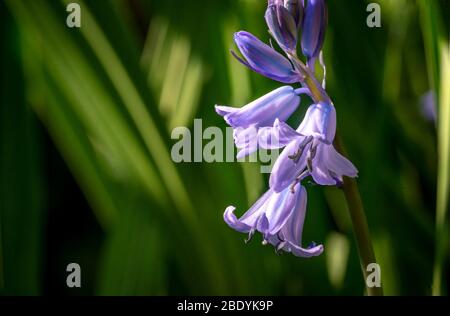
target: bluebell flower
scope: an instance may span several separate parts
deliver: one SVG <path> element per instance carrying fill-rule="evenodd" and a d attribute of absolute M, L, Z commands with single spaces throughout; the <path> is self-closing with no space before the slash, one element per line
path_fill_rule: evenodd
<path fill-rule="evenodd" d="M 300 75 L 294 70 L 290 61 L 271 47 L 265 44 L 253 35 L 244 31 L 235 33 L 234 39 L 236 44 L 244 58 L 241 58 L 232 51 L 233 56 L 239 60 L 244 65 L 256 72 L 276 81 L 289 84 L 299 82 Z"/>
<path fill-rule="evenodd" d="M 343 181 L 343 176 L 353 177 L 357 177 L 358 171 L 351 162 L 336 151 L 333 145 L 336 129 L 336 112 L 333 105 L 326 103 L 319 103 L 310 106 L 302 122 L 296 132 L 301 136 L 293 136 L 292 140 L 287 146 L 282 153 L 275 164 L 270 177 L 270 188 L 276 192 L 280 192 L 284 190 L 289 186 L 294 184 L 306 174 L 310 175 L 317 184 L 322 185 L 341 185 Z"/>
<path fill-rule="evenodd" d="M 303 20 L 302 35 L 302 39 L 301 44 L 303 53 L 309 61 L 311 59 L 316 59 L 319 55 L 323 45 L 328 21 L 328 12 L 325 0 L 306 0 L 306 2 Z"/>
<path fill-rule="evenodd" d="M 284 122 L 290 117 L 300 104 L 300 97 L 297 92 L 291 86 L 283 86 L 263 96 L 241 108 L 236 108 L 224 106 L 216 105 L 216 111 L 219 115 L 223 116 L 228 125 L 234 128 L 234 138 L 236 146 L 240 151 L 238 154 L 238 159 L 242 158 L 254 152 L 259 148 L 268 149 L 274 149 L 283 147 L 292 139 L 293 135 L 291 129 Z"/>
<path fill-rule="evenodd" d="M 249 242 L 257 230 L 262 234 L 264 239 L 263 244 L 269 243 L 273 245 L 277 252 L 284 251 L 299 257 L 312 257 L 320 255 L 323 251 L 323 245 L 317 245 L 313 242 L 310 247 L 302 248 L 302 238 L 303 226 L 306 214 L 307 196 L 305 188 L 298 183 L 293 190 L 288 189 L 278 193 L 272 190 L 267 191 L 239 220 L 234 213 L 235 207 L 231 206 L 226 209 L 224 213 L 224 220 L 230 227 L 239 232 L 249 234 Z"/>
<path fill-rule="evenodd" d="M 336 132 L 336 111 L 331 102 L 321 102 L 311 105 L 297 131 L 290 127 L 286 122 L 300 104 L 300 94 L 312 95 L 310 90 L 305 87 L 305 76 L 312 76 L 313 81 L 318 82 L 314 76 L 296 56 L 299 29 L 303 28 L 301 43 L 303 53 L 307 59 L 308 68 L 312 69 L 322 49 L 327 25 L 327 11 L 325 0 L 307 0 L 306 7 L 303 0 L 268 0 L 268 6 L 265 17 L 270 32 L 289 59 L 279 53 L 248 32 L 237 32 L 233 38 L 243 57 L 231 52 L 239 61 L 252 70 L 269 78 L 286 84 L 301 83 L 303 87 L 298 89 L 288 86 L 281 87 L 241 108 L 236 108 L 225 106 L 216 106 L 216 111 L 232 127 L 235 144 L 239 151 L 238 160 L 260 149 L 284 149 L 274 166 L 270 178 L 270 188 L 239 220 L 234 213 L 235 209 L 232 205 L 225 210 L 224 220 L 230 227 L 240 232 L 249 234 L 249 241 L 257 230 L 263 235 L 265 244 L 270 243 L 279 251 L 290 252 L 299 257 L 311 257 L 320 255 L 323 251 L 323 246 L 314 243 L 304 249 L 302 245 L 302 234 L 306 211 L 307 197 L 306 191 L 301 182 L 310 176 L 318 185 L 341 185 L 344 176 L 356 177 L 358 172 L 351 162 L 337 152 L 333 145 Z M 321 92 L 321 100 L 329 100 L 323 83 Z M 326 69 L 322 58 L 320 58 L 326 77 Z"/>

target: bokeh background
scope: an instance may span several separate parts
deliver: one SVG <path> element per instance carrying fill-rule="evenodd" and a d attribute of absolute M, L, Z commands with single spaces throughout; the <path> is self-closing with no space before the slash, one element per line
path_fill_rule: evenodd
<path fill-rule="evenodd" d="M 66 0 L 0 0 L 0 295 L 64 294 L 73 295 L 364 295 L 364 285 L 348 212 L 341 190 L 308 185 L 309 201 L 304 240 L 325 243 L 326 251 L 320 258 L 306 259 L 275 255 L 273 248 L 260 246 L 260 236 L 244 246 L 244 236 L 229 229 L 221 218 L 226 205 L 235 204 L 241 215 L 267 187 L 267 175 L 261 175 L 258 163 L 193 163 L 175 164 L 170 160 L 171 130 L 178 125 L 192 128 L 194 118 L 203 118 L 203 127 L 218 126 L 225 130 L 224 121 L 213 112 L 216 103 L 240 106 L 280 85 L 247 70 L 230 57 L 233 32 L 245 29 L 268 41 L 269 37 L 263 20 L 266 0 L 165 0 L 81 0 L 82 26 L 79 30 L 66 28 Z M 450 100 L 449 0 L 378 0 L 382 8 L 382 27 L 370 29 L 366 25 L 368 0 L 329 0 L 329 30 L 324 50 L 328 69 L 328 89 L 338 109 L 338 125 L 351 159 L 360 170 L 359 182 L 386 295 L 431 295 L 433 282 L 445 296 L 449 280 L 447 199 L 449 170 Z M 72 262 L 81 264 L 83 285 L 79 290 L 66 288 L 66 265 Z M 439 124 L 423 108 L 422 97 L 434 90 Z M 305 99 L 293 122 L 299 120 L 309 101 Z"/>

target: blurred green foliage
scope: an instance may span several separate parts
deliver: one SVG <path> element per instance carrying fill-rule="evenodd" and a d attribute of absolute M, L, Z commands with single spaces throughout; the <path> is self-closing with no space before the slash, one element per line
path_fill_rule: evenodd
<path fill-rule="evenodd" d="M 364 287 L 345 201 L 339 189 L 310 186 L 305 240 L 325 241 L 325 255 L 308 260 L 276 255 L 271 247 L 262 247 L 257 240 L 244 246 L 243 236 L 230 230 L 222 221 L 224 207 L 234 203 L 242 213 L 266 189 L 267 177 L 260 174 L 258 163 L 208 163 L 174 164 L 170 158 L 172 127 L 192 126 L 194 118 L 203 118 L 203 126 L 226 126 L 214 112 L 214 103 L 241 105 L 279 85 L 241 67 L 230 55 L 233 33 L 243 28 L 268 41 L 264 20 L 265 0 L 230 0 L 224 1 L 78 0 L 82 8 L 82 28 L 66 28 L 66 0 L 5 0 L 0 2 L 1 45 L 0 118 L 0 293 L 33 295 L 54 293 L 116 295 L 188 294 L 199 295 L 362 295 Z M 366 1 L 329 1 L 330 26 L 324 51 L 328 69 L 328 89 L 338 109 L 340 130 L 351 158 L 360 171 L 359 183 L 377 256 L 382 270 L 383 286 L 387 295 L 431 295 L 433 276 L 442 295 L 448 284 L 448 155 L 450 103 L 449 1 L 380 0 L 383 26 L 379 30 L 366 27 Z M 432 88 L 439 94 L 439 129 L 421 115 L 420 97 Z M 82 289 L 65 288 L 66 264 L 77 261 L 82 267 Z M 63 177 L 67 167 L 84 195 L 72 198 L 73 192 L 48 179 Z M 68 239 L 61 237 L 72 221 L 77 225 Z M 66 164 L 48 163 L 60 155 Z M 84 214 L 92 209 L 95 222 Z M 293 121 L 300 121 L 304 105 Z"/>

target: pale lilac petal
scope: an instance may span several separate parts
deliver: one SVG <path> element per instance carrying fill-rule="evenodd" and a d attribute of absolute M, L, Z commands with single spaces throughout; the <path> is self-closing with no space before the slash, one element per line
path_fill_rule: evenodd
<path fill-rule="evenodd" d="M 310 248 L 302 248 L 302 236 L 304 223 L 306 214 L 307 200 L 307 192 L 303 186 L 297 185 L 294 189 L 300 191 L 298 204 L 297 202 L 296 207 L 288 221 L 281 231 L 281 234 L 287 243 L 282 250 L 293 253 L 296 257 L 311 257 L 320 255 L 323 251 L 323 245 L 317 245 Z"/>
<path fill-rule="evenodd" d="M 226 106 L 216 105 L 215 107 L 216 113 L 223 117 L 227 115 L 235 112 L 239 110 L 239 108 L 235 108 Z"/>
<path fill-rule="evenodd" d="M 233 229 L 239 232 L 244 233 L 248 233 L 253 229 L 249 226 L 243 223 L 238 219 L 234 213 L 235 209 L 235 207 L 231 206 L 225 210 L 224 215 L 223 217 L 225 222 Z"/>
<path fill-rule="evenodd" d="M 215 105 L 216 113 L 223 116 L 226 122 L 234 128 L 233 136 L 236 146 L 239 150 L 237 158 L 240 159 L 253 153 L 258 150 L 259 139 L 261 139 L 262 148 L 267 149 L 273 149 L 283 147 L 288 144 L 290 139 L 299 134 L 286 124 L 280 122 L 287 120 L 297 108 L 300 102 L 300 98 L 294 88 L 289 86 L 285 86 L 275 90 L 240 108 Z M 260 129 L 260 127 L 268 127 L 268 129 Z M 277 148 L 277 142 L 281 144 Z"/>
<path fill-rule="evenodd" d="M 265 206 L 265 215 L 267 218 L 269 224 L 266 231 L 260 231 L 261 233 L 269 235 L 273 235 L 277 233 L 285 224 L 291 215 L 294 209 L 296 203 L 298 199 L 299 192 L 292 193 L 289 189 L 279 193 L 273 193 L 271 197 L 267 202 Z"/>
<path fill-rule="evenodd" d="M 317 149 L 317 154 L 313 161 L 313 168 L 311 175 L 316 183 L 320 185 L 335 185 L 343 181 L 343 176 L 353 177 L 351 178 L 357 177 L 358 171 L 351 162 L 337 152 L 332 145 L 320 144 Z"/>
<path fill-rule="evenodd" d="M 244 148 L 248 146 L 253 143 L 254 143 L 256 147 L 258 143 L 257 139 L 258 135 L 258 130 L 257 126 L 253 125 L 244 128 L 238 127 L 236 127 L 233 131 L 233 135 L 236 147 L 240 149 Z"/>
<path fill-rule="evenodd" d="M 326 103 L 319 103 L 311 105 L 308 109 L 304 119 L 298 129 L 298 132 L 306 136 L 312 136 L 330 145 L 334 140 L 336 132 L 336 111 L 333 105 Z"/>
<path fill-rule="evenodd" d="M 276 119 L 273 127 L 268 127 L 260 128 L 258 132 L 258 144 L 260 148 L 271 150 L 276 149 L 282 148 L 286 146 L 296 138 L 297 138 L 301 135 L 297 132 L 284 122 L 283 122 L 278 119 Z"/>
<path fill-rule="evenodd" d="M 295 205 L 295 208 L 291 216 L 282 229 L 281 234 L 285 240 L 290 242 L 296 245 L 302 245 L 302 235 L 304 222 L 306 214 L 307 200 L 307 193 L 305 188 L 299 184 L 297 184 L 294 189 L 298 192 L 298 199 Z"/>
<path fill-rule="evenodd" d="M 319 144 L 317 148 L 317 152 L 315 158 L 313 159 L 311 175 L 316 183 L 320 185 L 337 185 L 337 180 L 329 171 L 326 158 L 327 156 L 327 152 L 332 145 Z"/>
<path fill-rule="evenodd" d="M 251 34 L 247 32 L 242 31 L 235 34 L 234 39 L 242 55 L 244 56 L 245 60 L 236 55 L 233 51 L 232 54 L 243 64 L 254 71 L 274 80 L 284 83 L 292 83 L 299 82 L 300 77 L 294 70 L 290 61 L 271 47 L 267 45 Z"/>
<path fill-rule="evenodd" d="M 256 225 L 257 232 L 258 231 L 264 233 L 269 230 L 270 225 L 269 220 L 266 215 L 267 214 L 262 214 L 261 218 L 260 216 Z"/>
<path fill-rule="evenodd" d="M 323 250 L 323 245 L 316 245 L 306 248 L 302 247 L 302 235 L 304 222 L 306 213 L 307 199 L 307 194 L 305 188 L 298 183 L 295 187 L 295 199 L 294 208 L 286 222 L 278 232 L 274 231 L 272 235 L 266 236 L 266 240 L 278 249 L 289 253 L 290 252 L 298 257 L 313 257 L 322 254 Z"/>
<path fill-rule="evenodd" d="M 220 115 L 224 114 L 224 118 L 231 127 L 247 127 L 251 125 L 264 126 L 272 126 L 274 122 L 277 118 L 283 121 L 287 120 L 297 108 L 300 102 L 300 98 L 295 91 L 295 89 L 289 86 L 283 86 L 263 96 L 239 109 L 233 110 L 229 107 L 216 106 L 216 110 Z"/>
<path fill-rule="evenodd" d="M 233 134 L 235 144 L 239 151 L 237 155 L 237 159 L 241 159 L 257 151 L 258 149 L 258 129 L 254 124 L 246 128 L 242 128 L 238 127 L 234 129 Z"/>
<path fill-rule="evenodd" d="M 290 157 L 297 154 L 300 146 L 303 142 L 305 138 L 303 137 L 299 137 L 293 141 L 286 147 L 277 160 L 272 170 L 270 178 L 270 188 L 276 192 L 281 192 L 289 186 L 293 184 L 296 179 L 306 167 L 306 159 L 310 144 L 305 147 L 299 159 L 295 160 Z"/>
<path fill-rule="evenodd" d="M 248 233 L 257 226 L 259 220 L 264 213 L 265 209 L 265 204 L 270 197 L 272 196 L 272 192 L 269 190 L 239 219 L 234 215 L 235 207 L 231 206 L 226 209 L 224 213 L 224 219 L 227 224 L 232 228 L 240 232 L 244 233 Z"/>
<path fill-rule="evenodd" d="M 288 242 L 286 246 L 285 245 L 286 249 L 283 248 L 285 251 L 290 252 L 296 256 L 298 257 L 307 258 L 318 256 L 319 256 L 323 253 L 324 249 L 324 245 L 317 245 L 310 248 L 304 248 L 293 244 Z"/>
<path fill-rule="evenodd" d="M 240 160 L 248 156 L 249 156 L 258 151 L 258 147 L 252 143 L 251 142 L 248 146 L 243 148 L 239 150 L 236 156 L 236 160 Z"/>
<path fill-rule="evenodd" d="M 331 144 L 328 149 L 325 153 L 325 160 L 329 170 L 330 170 L 334 173 L 340 177 L 345 176 L 352 178 L 358 177 L 358 171 L 354 165 L 346 158 L 337 152 Z"/>
<path fill-rule="evenodd" d="M 253 125 L 245 129 L 241 128 L 236 128 L 233 133 L 236 147 L 240 150 L 237 155 L 238 160 L 250 155 L 255 152 L 260 148 L 270 150 L 282 148 L 289 144 L 291 141 L 300 136 L 300 134 L 298 133 L 287 124 L 276 119 L 274 125 L 271 127 L 266 127 L 258 128 Z"/>

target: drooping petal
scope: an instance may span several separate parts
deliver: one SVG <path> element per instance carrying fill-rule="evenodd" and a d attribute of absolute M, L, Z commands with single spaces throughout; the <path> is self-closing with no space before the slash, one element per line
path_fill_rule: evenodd
<path fill-rule="evenodd" d="M 357 177 L 358 171 L 350 161 L 338 153 L 332 145 L 320 144 L 317 149 L 317 153 L 312 165 L 313 166 L 311 175 L 316 183 L 320 185 L 336 185 L 343 182 L 343 176 L 353 177 L 351 178 Z"/>
<path fill-rule="evenodd" d="M 354 165 L 346 158 L 337 152 L 335 148 L 331 145 L 327 150 L 325 160 L 328 166 L 329 170 L 330 170 L 342 179 L 342 176 L 346 176 L 352 178 L 358 177 L 358 171 Z"/>
<path fill-rule="evenodd" d="M 225 222 L 233 229 L 239 232 L 244 233 L 249 233 L 251 230 L 253 228 L 243 223 L 238 219 L 234 213 L 235 209 L 235 207 L 234 206 L 230 206 L 226 208 L 226 209 L 223 217 Z"/>
<path fill-rule="evenodd" d="M 278 158 L 272 170 L 269 182 L 270 184 L 270 188 L 276 192 L 281 192 L 294 183 L 296 179 L 306 167 L 306 159 L 308 151 L 312 144 L 305 144 L 306 137 L 298 137 L 286 147 Z M 303 146 L 303 150 L 299 149 Z M 296 159 L 293 158 L 297 155 Z"/>
<path fill-rule="evenodd" d="M 234 140 L 236 147 L 240 150 L 237 155 L 237 159 L 243 158 L 257 151 L 258 147 L 258 127 L 254 125 L 244 128 L 238 127 L 234 128 L 233 134 Z"/>
<path fill-rule="evenodd" d="M 270 32 L 282 49 L 287 52 L 295 53 L 297 45 L 297 33 L 298 35 L 297 25 L 294 18 L 290 12 L 283 6 L 277 5 L 273 5 L 268 7 L 265 15 L 266 22 L 269 28 Z"/>
<path fill-rule="evenodd" d="M 225 117 L 225 116 L 238 111 L 241 109 L 227 106 L 216 105 L 215 107 L 216 113 L 223 117 Z"/>
<path fill-rule="evenodd" d="M 294 209 L 299 197 L 299 192 L 291 192 L 291 190 L 285 190 L 277 194 L 274 192 L 271 197 L 267 202 L 264 213 L 267 219 L 268 223 L 267 230 L 258 230 L 262 233 L 266 235 L 273 235 L 277 234 L 286 223 L 290 217 Z"/>
<path fill-rule="evenodd" d="M 326 158 L 328 149 L 328 147 L 332 147 L 332 145 L 319 144 L 317 147 L 316 155 L 312 162 L 312 166 L 311 175 L 315 182 L 320 185 L 328 186 L 337 185 L 338 179 L 331 174 L 327 164 Z"/>
<path fill-rule="evenodd" d="M 294 188 L 296 195 L 296 199 L 293 211 L 286 222 L 283 226 L 280 231 L 273 235 L 269 236 L 268 241 L 278 249 L 276 250 L 282 250 L 289 253 L 290 252 L 298 257 L 311 257 L 320 255 L 323 251 L 323 245 L 314 245 L 311 247 L 306 248 L 302 247 L 302 235 L 304 222 L 306 213 L 307 199 L 307 194 L 305 188 L 298 183 Z"/>
<path fill-rule="evenodd" d="M 260 148 L 270 150 L 282 148 L 289 144 L 292 140 L 301 135 L 285 123 L 277 119 L 276 119 L 272 127 L 265 127 L 259 128 L 253 124 L 247 128 L 242 128 L 238 127 L 234 129 L 233 133 L 235 144 L 239 151 L 237 155 L 238 160 L 250 155 L 255 152 Z"/>
<path fill-rule="evenodd" d="M 304 13 L 302 37 L 302 50 L 304 55 L 309 59 L 318 57 L 323 45 L 325 37 L 325 34 L 328 22 L 328 14 L 326 5 L 325 0 L 306 0 L 306 7 Z"/>
<path fill-rule="evenodd" d="M 289 190 L 280 193 L 276 193 L 269 189 L 239 220 L 234 213 L 235 207 L 231 206 L 226 209 L 224 213 L 224 221 L 232 228 L 243 233 L 247 233 L 254 229 L 255 229 L 264 235 L 270 236 L 278 233 L 288 220 L 295 207 L 296 204 L 299 200 L 300 191 L 293 193 Z"/>
<path fill-rule="evenodd" d="M 335 137 L 336 131 L 336 111 L 333 105 L 326 103 L 322 102 L 320 103 L 311 105 L 308 109 L 302 122 L 299 128 L 298 127 L 298 132 L 306 136 L 312 136 L 318 139 L 327 144 L 333 143 Z"/>
<path fill-rule="evenodd" d="M 306 214 L 307 200 L 307 193 L 305 188 L 298 183 L 294 188 L 294 190 L 298 191 L 298 201 L 296 202 L 295 209 L 289 219 L 284 226 L 281 231 L 281 236 L 283 236 L 284 240 L 288 241 L 294 244 L 302 245 L 302 239 L 303 227 Z"/>
<path fill-rule="evenodd" d="M 265 44 L 253 35 L 247 32 L 242 31 L 235 34 L 234 39 L 241 53 L 245 59 L 242 59 L 233 52 L 231 53 L 243 64 L 254 71 L 274 80 L 284 83 L 292 83 L 299 82 L 300 78 L 298 74 L 293 68 L 289 60 L 269 46 Z"/>
<path fill-rule="evenodd" d="M 301 135 L 284 122 L 283 122 L 278 119 L 276 119 L 273 127 L 264 127 L 259 129 L 258 134 L 258 144 L 259 148 L 268 149 L 277 149 L 282 148 L 286 146 L 296 138 L 301 136 Z"/>
<path fill-rule="evenodd" d="M 274 122 L 277 118 L 282 121 L 287 120 L 297 108 L 300 102 L 300 96 L 298 96 L 294 88 L 289 86 L 283 86 L 263 96 L 241 108 L 234 108 L 223 106 L 216 106 L 216 112 L 220 115 L 222 115 L 228 124 L 233 127 L 247 127 L 251 125 L 262 126 L 272 126 Z"/>
<path fill-rule="evenodd" d="M 269 190 L 239 219 L 234 215 L 235 207 L 230 206 L 225 210 L 224 215 L 224 221 L 232 228 L 239 232 L 247 233 L 256 228 L 258 221 L 264 213 L 265 208 L 265 204 L 272 195 L 272 192 Z"/>
<path fill-rule="evenodd" d="M 324 246 L 320 244 L 318 245 L 314 245 L 314 243 L 311 247 L 305 248 L 301 247 L 291 243 L 287 243 L 285 251 L 290 252 L 296 256 L 298 257 L 307 258 L 318 256 L 322 254 L 324 250 Z"/>

